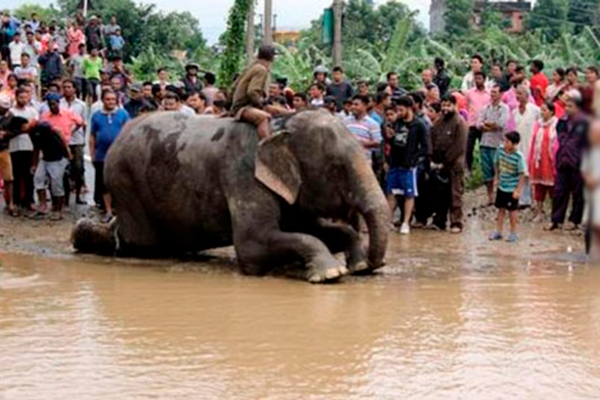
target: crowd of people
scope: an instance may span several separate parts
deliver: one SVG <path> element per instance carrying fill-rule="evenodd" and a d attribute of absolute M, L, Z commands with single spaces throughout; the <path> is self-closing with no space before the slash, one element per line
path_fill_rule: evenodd
<path fill-rule="evenodd" d="M 533 60 L 527 66 L 513 60 L 501 64 L 474 54 L 470 62 L 470 70 L 455 88 L 442 58 L 436 58 L 431 67 L 422 71 L 420 87 L 404 88 L 396 72 L 389 72 L 383 82 L 347 81 L 342 67 L 315 67 L 312 84 L 304 91 L 292 91 L 284 78 L 271 80 L 270 67 L 276 55 L 272 47 L 261 47 L 256 61 L 237 78 L 231 90 L 216 88 L 216 76 L 189 62 L 184 76 L 174 79 L 166 68 L 157 69 L 155 81 L 138 81 L 123 63 L 125 43 L 115 16 L 106 25 L 95 15 L 87 20 L 78 14 L 65 28 L 53 21 L 47 25 L 34 14 L 25 22 L 3 13 L 0 26 L 0 160 L 7 214 L 44 218 L 48 211 L 46 196 L 49 189 L 52 199 L 51 219 L 59 219 L 72 191 L 77 205 L 86 203 L 84 148 L 88 142 L 96 177 L 94 201 L 109 221 L 112 216 L 111 200 L 103 185 L 103 163 L 105 155 L 127 121 L 142 114 L 159 111 L 175 111 L 191 115 L 230 116 L 256 125 L 259 138 L 269 136 L 271 117 L 312 108 L 322 108 L 338 118 L 357 139 L 387 195 L 392 213 L 400 207 L 399 233 L 409 234 L 412 226 L 428 227 L 458 233 L 463 232 L 463 198 L 466 177 L 474 172 L 477 153 L 487 192 L 488 205 L 498 207 L 497 229 L 489 239 L 502 240 L 504 216 L 508 210 L 510 225 L 507 241 L 517 241 L 517 211 L 524 207 L 535 207 L 537 221 L 545 219 L 545 198 L 553 198 L 548 230 L 562 228 L 570 202 L 572 206 L 567 229 L 577 229 L 582 222 L 585 184 L 594 182 L 581 170 L 589 143 L 588 134 L 591 119 L 600 115 L 600 82 L 598 68 L 589 65 L 583 73 L 576 67 L 546 71 L 542 60 Z M 34 191 L 39 204 L 34 208 Z"/>

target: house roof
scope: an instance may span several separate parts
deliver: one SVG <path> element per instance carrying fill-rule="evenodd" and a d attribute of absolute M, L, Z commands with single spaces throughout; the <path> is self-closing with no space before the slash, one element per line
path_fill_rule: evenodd
<path fill-rule="evenodd" d="M 479 11 L 483 10 L 487 6 L 491 6 L 496 10 L 501 12 L 516 11 L 524 11 L 526 12 L 531 11 L 532 2 L 520 1 L 480 1 L 475 1 L 475 11 Z"/>

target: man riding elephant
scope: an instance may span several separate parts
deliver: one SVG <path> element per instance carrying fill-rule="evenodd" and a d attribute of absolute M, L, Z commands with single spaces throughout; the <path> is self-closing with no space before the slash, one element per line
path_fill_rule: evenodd
<path fill-rule="evenodd" d="M 259 50 L 257 60 L 241 74 L 236 82 L 233 94 L 233 99 L 231 111 L 236 120 L 250 123 L 256 126 L 259 138 L 263 139 L 269 136 L 270 132 L 270 126 L 271 114 L 264 110 L 270 78 L 270 68 L 275 56 L 275 49 L 270 46 L 262 46 Z"/>

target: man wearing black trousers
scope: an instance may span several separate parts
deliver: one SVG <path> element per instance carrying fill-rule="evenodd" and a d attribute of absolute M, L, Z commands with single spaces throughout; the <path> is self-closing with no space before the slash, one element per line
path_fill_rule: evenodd
<path fill-rule="evenodd" d="M 554 187 L 554 194 L 552 212 L 552 223 L 548 230 L 557 229 L 563 224 L 566 214 L 569 201 L 572 195 L 572 208 L 567 229 L 574 230 L 581 224 L 584 206 L 583 190 L 584 184 L 580 169 L 583 152 L 587 146 L 587 136 L 589 124 L 588 119 L 581 110 L 582 104 L 582 99 L 579 91 L 571 91 L 566 106 L 566 115 L 560 119 L 557 125 L 557 135 L 559 143 L 559 149 L 556 156 L 556 164 L 557 174 Z"/>

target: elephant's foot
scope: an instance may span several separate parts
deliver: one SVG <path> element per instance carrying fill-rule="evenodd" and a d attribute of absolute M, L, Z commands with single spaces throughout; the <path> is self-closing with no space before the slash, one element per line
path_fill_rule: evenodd
<path fill-rule="evenodd" d="M 371 274 L 372 270 L 367 260 L 366 253 L 363 249 L 360 244 L 352 248 L 347 257 L 347 262 L 348 268 L 350 273 L 354 275 L 360 275 Z"/>
<path fill-rule="evenodd" d="M 348 274 L 349 272 L 345 266 L 334 263 L 332 264 L 321 264 L 314 262 L 307 263 L 306 280 L 312 283 L 325 283 L 335 281 Z"/>

